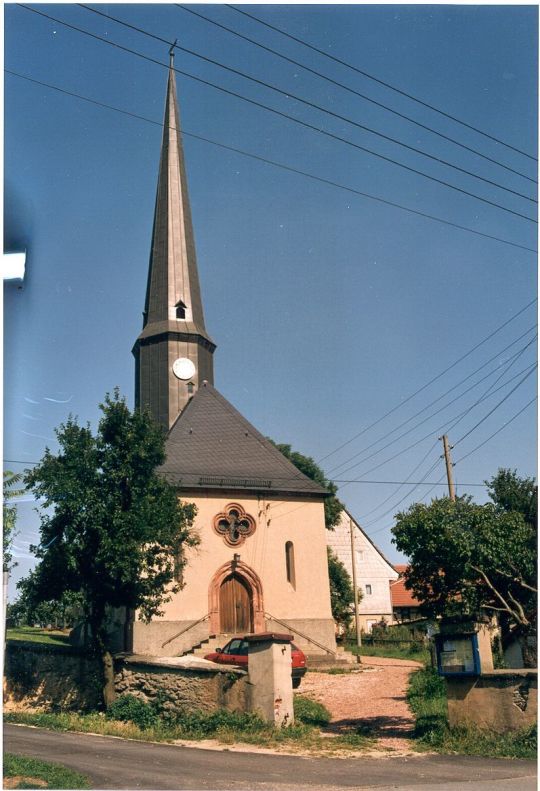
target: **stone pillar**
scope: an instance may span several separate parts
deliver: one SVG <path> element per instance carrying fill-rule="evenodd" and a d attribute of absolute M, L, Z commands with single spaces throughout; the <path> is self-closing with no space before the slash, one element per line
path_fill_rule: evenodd
<path fill-rule="evenodd" d="M 285 727 L 291 725 L 294 721 L 292 681 L 291 670 L 291 647 L 292 635 L 268 632 L 245 636 L 249 644 L 248 655 L 248 665 L 251 694 L 251 710 L 276 727 Z"/>
<path fill-rule="evenodd" d="M 476 623 L 478 646 L 480 661 L 481 673 L 484 674 L 494 670 L 494 666 L 492 650 L 492 630 L 489 623 L 483 622 Z"/>

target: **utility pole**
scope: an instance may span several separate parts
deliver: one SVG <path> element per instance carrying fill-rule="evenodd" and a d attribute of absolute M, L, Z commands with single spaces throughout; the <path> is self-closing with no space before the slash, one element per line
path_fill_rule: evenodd
<path fill-rule="evenodd" d="M 448 438 L 446 434 L 439 439 L 442 439 L 444 452 L 444 457 L 446 465 L 447 478 L 448 482 L 449 496 L 451 501 L 455 501 L 455 491 L 453 477 L 453 464 L 451 458 L 451 450 L 453 446 L 449 446 Z"/>
<path fill-rule="evenodd" d="M 355 615 L 356 637 L 357 646 L 359 650 L 361 646 L 361 638 L 360 625 L 359 610 L 358 593 L 356 573 L 356 561 L 355 546 L 354 525 L 351 516 L 349 520 L 350 524 L 351 558 L 352 562 L 352 576 L 354 597 Z M 361 663 L 360 652 L 357 653 L 357 663 Z"/>

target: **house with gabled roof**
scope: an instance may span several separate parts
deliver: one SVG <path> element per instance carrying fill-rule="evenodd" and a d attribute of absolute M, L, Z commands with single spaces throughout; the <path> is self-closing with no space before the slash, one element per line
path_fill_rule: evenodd
<path fill-rule="evenodd" d="M 398 579 L 391 583 L 391 596 L 394 615 L 394 620 L 398 623 L 404 623 L 413 621 L 421 618 L 420 609 L 421 602 L 414 596 L 412 592 L 405 587 L 404 578 L 404 574 L 408 567 L 407 564 L 395 564 L 395 568 L 399 575 Z"/>
<path fill-rule="evenodd" d="M 342 563 L 352 578 L 351 524 L 354 531 L 355 564 L 357 584 L 362 596 L 359 608 L 360 624 L 362 630 L 369 634 L 374 625 L 384 619 L 388 624 L 393 622 L 392 604 L 390 593 L 390 584 L 398 579 L 398 573 L 395 568 L 386 558 L 382 552 L 354 519 L 348 510 L 344 509 L 341 514 L 339 523 L 334 530 L 327 533 L 327 544 Z"/>

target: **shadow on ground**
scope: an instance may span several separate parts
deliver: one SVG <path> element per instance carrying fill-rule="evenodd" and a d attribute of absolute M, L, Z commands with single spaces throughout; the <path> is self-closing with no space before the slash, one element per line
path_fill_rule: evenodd
<path fill-rule="evenodd" d="M 377 738 L 381 737 L 404 738 L 412 738 L 414 730 L 414 726 L 411 722 L 410 718 L 397 716 L 383 716 L 365 717 L 354 719 L 344 719 L 335 721 L 329 724 L 325 730 L 330 733 L 340 734 L 351 733 L 356 733 Z"/>

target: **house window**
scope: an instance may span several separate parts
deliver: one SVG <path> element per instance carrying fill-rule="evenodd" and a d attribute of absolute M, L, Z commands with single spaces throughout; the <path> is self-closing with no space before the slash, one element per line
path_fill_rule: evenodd
<path fill-rule="evenodd" d="M 179 301 L 176 305 L 176 318 L 179 319 L 185 319 L 186 317 L 186 305 L 181 301 Z"/>
<path fill-rule="evenodd" d="M 287 580 L 291 585 L 294 589 L 296 587 L 295 582 L 295 574 L 294 551 L 294 547 L 292 541 L 287 541 L 285 545 L 286 567 Z"/>
<path fill-rule="evenodd" d="M 370 584 L 366 584 L 365 589 L 366 595 L 371 595 L 372 593 L 372 587 Z"/>

